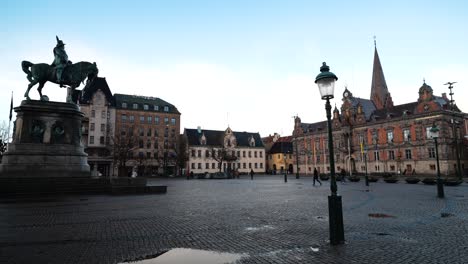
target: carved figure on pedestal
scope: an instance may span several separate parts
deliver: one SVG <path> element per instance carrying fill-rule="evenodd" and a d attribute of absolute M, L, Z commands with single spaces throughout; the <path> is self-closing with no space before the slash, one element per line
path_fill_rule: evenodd
<path fill-rule="evenodd" d="M 64 139 L 65 130 L 64 130 L 63 126 L 64 125 L 59 122 L 57 122 L 53 125 L 52 130 L 52 143 L 56 143 L 60 144 L 63 143 Z"/>
<path fill-rule="evenodd" d="M 33 144 L 34 143 L 43 143 L 44 131 L 44 126 L 42 122 L 37 120 L 36 119 L 33 123 L 31 131 L 31 136 Z"/>

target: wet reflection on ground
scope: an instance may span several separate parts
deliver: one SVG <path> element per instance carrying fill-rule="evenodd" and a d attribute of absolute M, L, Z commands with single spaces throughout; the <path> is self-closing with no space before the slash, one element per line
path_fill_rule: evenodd
<path fill-rule="evenodd" d="M 183 248 L 175 248 L 164 253 L 155 258 L 138 261 L 127 262 L 121 263 L 124 264 L 130 263 L 135 264 L 178 264 L 182 263 L 201 264 L 224 264 L 233 263 L 245 255 L 239 254 L 226 253 L 211 251 L 199 250 L 195 249 Z"/>

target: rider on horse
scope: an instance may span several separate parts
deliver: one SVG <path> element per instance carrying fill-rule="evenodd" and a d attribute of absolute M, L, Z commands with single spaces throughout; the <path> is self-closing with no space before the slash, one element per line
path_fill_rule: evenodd
<path fill-rule="evenodd" d="M 68 56 L 65 50 L 64 44 L 62 40 L 60 40 L 57 35 L 56 37 L 57 41 L 57 45 L 56 46 L 53 50 L 54 56 L 54 62 L 50 65 L 56 68 L 57 83 L 58 82 L 59 83 L 61 87 L 63 87 L 62 82 L 63 82 L 62 75 L 64 69 L 67 65 L 71 63 L 72 62 L 68 60 Z"/>

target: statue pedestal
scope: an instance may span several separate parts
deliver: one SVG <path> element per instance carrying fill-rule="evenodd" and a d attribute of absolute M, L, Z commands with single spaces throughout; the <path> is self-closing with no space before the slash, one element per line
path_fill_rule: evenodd
<path fill-rule="evenodd" d="M 90 170 L 87 160 L 87 156 L 81 143 L 81 124 L 84 117 L 83 113 L 79 111 L 78 106 L 70 103 L 52 102 L 31 100 L 27 101 L 22 101 L 21 105 L 14 108 L 17 115 L 12 143 L 8 144 L 7 152 L 5 152 L 0 165 L 0 178 L 53 178 L 90 177 Z"/>

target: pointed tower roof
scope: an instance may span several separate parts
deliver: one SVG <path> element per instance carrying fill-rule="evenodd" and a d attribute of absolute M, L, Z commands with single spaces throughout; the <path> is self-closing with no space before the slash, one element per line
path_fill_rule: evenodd
<path fill-rule="evenodd" d="M 388 90 L 384 75 L 379 57 L 376 46 L 374 41 L 375 47 L 373 67 L 373 71 L 371 87 L 371 94 L 370 98 L 375 105 L 377 109 L 382 109 L 388 107 L 392 107 L 393 105 L 390 94 Z"/>

